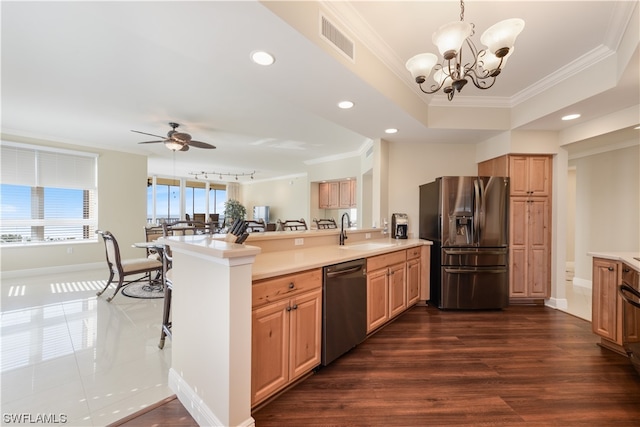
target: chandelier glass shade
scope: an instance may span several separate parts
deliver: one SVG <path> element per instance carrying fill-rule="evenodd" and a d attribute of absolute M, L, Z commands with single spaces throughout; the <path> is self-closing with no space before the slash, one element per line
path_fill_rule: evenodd
<path fill-rule="evenodd" d="M 461 12 L 460 20 L 443 25 L 433 34 L 432 39 L 442 57 L 441 61 L 434 53 L 422 53 L 414 56 L 406 62 L 406 67 L 419 86 L 422 92 L 432 94 L 442 89 L 451 101 L 456 91 L 458 92 L 470 81 L 477 87 L 481 89 L 487 89 L 493 86 L 495 80 L 506 64 L 507 59 L 513 52 L 515 40 L 525 26 L 523 19 L 515 18 L 500 21 L 489 28 L 481 35 L 480 42 L 487 48 L 479 51 L 471 39 L 475 32 L 475 25 L 464 22 L 464 2 L 460 1 Z M 426 83 L 433 70 L 433 83 Z"/>

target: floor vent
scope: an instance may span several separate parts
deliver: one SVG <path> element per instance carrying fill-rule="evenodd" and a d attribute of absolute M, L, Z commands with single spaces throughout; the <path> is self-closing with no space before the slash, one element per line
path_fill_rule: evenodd
<path fill-rule="evenodd" d="M 328 20 L 325 16 L 321 15 L 321 36 L 342 53 L 347 56 L 350 60 L 354 61 L 354 42 L 344 34 L 332 23 Z"/>

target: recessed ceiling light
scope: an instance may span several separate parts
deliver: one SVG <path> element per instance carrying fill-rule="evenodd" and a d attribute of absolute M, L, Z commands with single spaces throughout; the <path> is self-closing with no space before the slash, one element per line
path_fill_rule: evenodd
<path fill-rule="evenodd" d="M 570 115 L 563 116 L 562 119 L 564 121 L 573 120 L 578 118 L 582 115 L 578 114 L 568 114 Z"/>
<path fill-rule="evenodd" d="M 398 129 L 394 128 L 389 128 L 385 130 L 385 133 L 390 134 L 394 134 L 398 132 Z"/>
<path fill-rule="evenodd" d="M 338 103 L 338 107 L 342 109 L 349 109 L 353 107 L 354 105 L 355 104 L 351 101 L 345 100 L 346 101 L 341 101 Z"/>
<path fill-rule="evenodd" d="M 263 51 L 255 51 L 251 53 L 251 58 L 253 62 L 260 65 L 267 66 L 272 64 L 276 61 L 275 60 L 274 56 L 267 52 Z"/>

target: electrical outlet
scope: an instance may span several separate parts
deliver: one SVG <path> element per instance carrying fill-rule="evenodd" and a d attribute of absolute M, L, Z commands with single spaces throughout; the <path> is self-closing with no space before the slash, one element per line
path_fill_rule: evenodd
<path fill-rule="evenodd" d="M 67 247 L 67 254 L 72 254 L 73 252 L 73 247 Z"/>
<path fill-rule="evenodd" d="M 302 238 L 296 238 L 294 242 L 294 243 L 296 246 L 303 245 L 304 243 L 304 239 Z"/>
<path fill-rule="evenodd" d="M 371 237 L 371 233 L 365 233 L 365 239 L 370 239 Z"/>

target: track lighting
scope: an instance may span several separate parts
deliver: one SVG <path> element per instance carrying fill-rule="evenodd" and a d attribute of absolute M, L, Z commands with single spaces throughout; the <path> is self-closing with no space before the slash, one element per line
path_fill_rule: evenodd
<path fill-rule="evenodd" d="M 201 177 L 208 180 L 208 174 L 213 176 L 218 175 L 220 180 L 222 180 L 223 176 L 231 178 L 231 177 L 235 177 L 236 182 L 239 177 L 244 177 L 246 176 L 251 178 L 249 179 L 254 179 L 255 171 L 249 173 L 221 172 L 212 171 L 208 172 L 209 171 L 201 171 L 199 172 L 189 172 L 189 175 L 193 175 L 197 180 Z"/>

